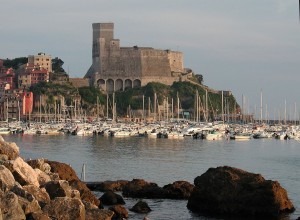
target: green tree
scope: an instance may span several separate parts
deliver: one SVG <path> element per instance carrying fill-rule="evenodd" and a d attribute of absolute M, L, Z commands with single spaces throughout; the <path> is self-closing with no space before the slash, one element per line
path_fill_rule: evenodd
<path fill-rule="evenodd" d="M 60 58 L 56 57 L 57 58 L 52 59 L 52 71 L 55 73 L 64 73 L 65 71 L 62 66 L 63 66 L 64 62 L 64 60 L 63 62 Z"/>
<path fill-rule="evenodd" d="M 3 65 L 7 68 L 12 68 L 16 70 L 17 69 L 22 65 L 27 63 L 28 62 L 28 58 L 26 57 L 18 57 L 20 58 L 8 59 L 8 58 L 5 60 L 3 60 Z"/>

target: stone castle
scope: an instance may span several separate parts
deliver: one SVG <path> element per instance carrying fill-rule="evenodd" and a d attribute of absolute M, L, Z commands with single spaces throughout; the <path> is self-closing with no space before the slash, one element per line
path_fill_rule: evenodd
<path fill-rule="evenodd" d="M 183 54 L 177 51 L 154 49 L 150 47 L 140 47 L 136 46 L 130 47 L 120 47 L 120 39 L 114 39 L 114 23 L 93 23 L 92 64 L 84 78 L 89 78 L 90 84 L 100 88 L 103 91 L 110 93 L 117 91 L 122 91 L 131 88 L 143 86 L 150 82 L 158 82 L 170 85 L 175 81 L 182 80 L 185 74 L 185 70 L 183 64 Z"/>

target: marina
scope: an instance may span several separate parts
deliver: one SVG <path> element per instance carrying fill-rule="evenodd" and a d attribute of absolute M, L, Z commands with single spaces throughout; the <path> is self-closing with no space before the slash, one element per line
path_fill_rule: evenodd
<path fill-rule="evenodd" d="M 2 123 L 0 130 L 0 134 L 4 135 L 20 133 L 27 135 L 57 135 L 68 134 L 80 136 L 89 136 L 96 135 L 116 137 L 134 137 L 138 136 L 142 137 L 157 138 L 182 139 L 187 137 L 191 137 L 195 139 L 220 140 L 224 139 L 245 140 L 265 138 L 273 138 L 283 140 L 291 139 L 300 140 L 300 125 L 291 123 L 289 124 L 269 124 L 251 123 L 247 124 L 225 123 L 221 121 L 211 122 L 199 122 L 184 120 L 170 120 L 168 121 L 158 121 L 155 123 L 114 122 L 110 121 L 99 121 L 89 122 L 74 121 L 76 122 L 69 121 L 65 123 L 40 123 L 42 122 L 28 123 L 15 122 L 13 123 Z"/>

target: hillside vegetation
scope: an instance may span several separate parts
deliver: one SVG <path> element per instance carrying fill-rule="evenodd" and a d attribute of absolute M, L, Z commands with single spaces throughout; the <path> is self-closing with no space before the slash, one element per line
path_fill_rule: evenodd
<path fill-rule="evenodd" d="M 119 116 L 124 116 L 128 114 L 129 105 L 131 110 L 141 110 L 143 107 L 143 95 L 144 97 L 144 104 L 145 110 L 149 108 L 148 103 L 150 97 L 150 108 L 153 113 L 154 99 L 154 95 L 156 92 L 157 100 L 157 105 L 162 105 L 164 101 L 168 98 L 169 105 L 173 101 L 174 106 L 177 106 L 177 97 L 179 98 L 180 108 L 186 111 L 194 112 L 195 106 L 195 102 L 196 92 L 197 90 L 200 98 L 201 108 L 205 108 L 206 98 L 206 91 L 202 86 L 190 83 L 191 82 L 175 82 L 170 87 L 164 84 L 152 82 L 143 87 L 130 89 L 123 91 L 115 92 L 115 100 L 117 108 L 117 112 Z M 107 100 L 107 96 L 94 87 L 83 87 L 78 89 L 69 84 L 61 85 L 55 84 L 51 83 L 41 83 L 31 87 L 32 92 L 37 95 L 41 94 L 46 95 L 49 97 L 64 96 L 67 105 L 71 105 L 74 97 L 80 95 L 81 99 L 81 107 L 88 112 L 96 112 L 95 110 L 98 98 L 98 105 L 102 105 L 102 109 L 105 109 L 107 105 L 106 100 Z M 221 110 L 221 94 L 217 93 L 208 92 L 207 103 L 210 114 L 220 114 Z M 223 97 L 227 104 L 228 102 L 229 111 L 233 112 L 235 108 L 240 108 L 233 95 Z M 111 94 L 108 98 L 109 101 L 108 105 L 111 110 L 113 95 Z"/>

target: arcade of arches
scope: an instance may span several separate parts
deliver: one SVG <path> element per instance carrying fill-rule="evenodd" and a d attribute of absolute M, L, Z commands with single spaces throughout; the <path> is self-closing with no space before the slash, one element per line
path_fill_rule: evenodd
<path fill-rule="evenodd" d="M 105 91 L 109 93 L 111 93 L 115 91 L 125 91 L 123 90 L 139 87 L 141 87 L 141 81 L 138 79 L 130 80 L 132 79 L 124 79 L 126 80 L 120 79 L 115 79 L 117 80 L 109 79 L 99 79 L 97 82 L 97 86 L 103 91 Z"/>

